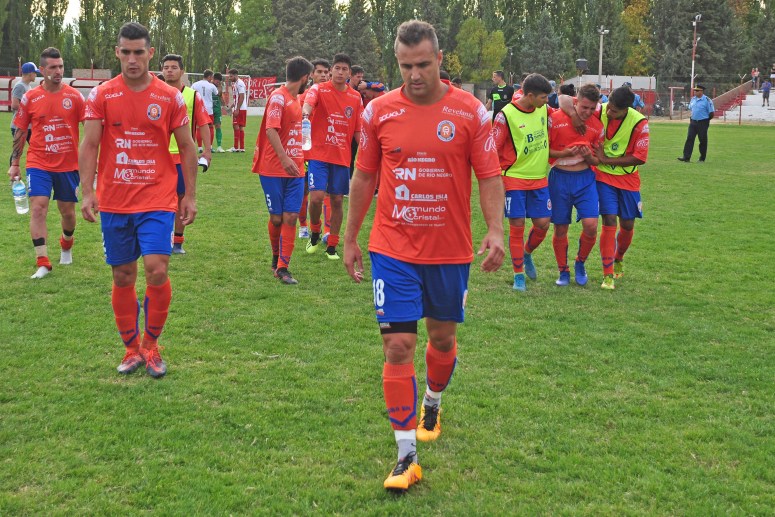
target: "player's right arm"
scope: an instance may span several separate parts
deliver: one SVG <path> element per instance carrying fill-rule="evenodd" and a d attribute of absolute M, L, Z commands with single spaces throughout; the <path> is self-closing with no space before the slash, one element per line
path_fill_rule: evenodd
<path fill-rule="evenodd" d="M 103 130 L 102 119 L 89 119 L 84 122 L 83 138 L 79 150 L 79 170 L 81 193 L 82 193 L 81 210 L 83 218 L 87 221 L 92 222 L 96 222 L 96 215 L 99 211 L 98 202 L 94 189 L 94 181 L 97 169 L 98 152 Z"/>
<path fill-rule="evenodd" d="M 24 147 L 26 141 L 27 129 L 17 129 L 14 134 L 12 146 L 12 152 L 10 164 L 8 171 L 9 178 L 13 181 L 19 180 L 21 176 L 19 164 L 23 153 Z M 26 125 L 22 127 L 27 127 Z"/>
<path fill-rule="evenodd" d="M 270 127 L 266 129 L 266 136 L 273 150 L 278 157 L 283 168 L 288 175 L 295 177 L 301 176 L 301 172 L 296 164 L 287 154 L 284 149 L 277 129 Z"/>

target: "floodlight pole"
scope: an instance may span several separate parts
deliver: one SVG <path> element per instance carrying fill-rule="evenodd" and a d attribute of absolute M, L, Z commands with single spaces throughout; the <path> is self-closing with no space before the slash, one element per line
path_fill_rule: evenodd
<path fill-rule="evenodd" d="M 606 30 L 602 24 L 597 30 L 600 36 L 599 55 L 598 83 L 598 84 L 602 84 L 602 72 L 603 50 L 603 44 L 604 36 L 610 33 L 610 30 L 607 29 Z"/>
<path fill-rule="evenodd" d="M 698 25 L 701 21 L 701 14 L 697 14 L 692 22 L 694 35 L 693 38 L 692 59 L 691 74 L 691 83 L 690 88 L 693 92 L 694 85 L 695 73 L 695 63 L 697 43 L 699 39 L 697 35 L 697 29 Z"/>

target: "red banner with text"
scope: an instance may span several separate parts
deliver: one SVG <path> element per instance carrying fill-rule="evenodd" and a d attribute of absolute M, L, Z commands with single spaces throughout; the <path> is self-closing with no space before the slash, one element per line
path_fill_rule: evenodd
<path fill-rule="evenodd" d="M 269 77 L 259 77 L 251 78 L 248 86 L 249 94 L 249 100 L 264 98 L 266 98 L 271 91 L 275 88 L 276 76 L 271 76 Z"/>

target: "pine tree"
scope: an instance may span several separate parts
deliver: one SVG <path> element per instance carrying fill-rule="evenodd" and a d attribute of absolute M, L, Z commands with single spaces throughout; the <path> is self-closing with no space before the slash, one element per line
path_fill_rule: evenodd
<path fill-rule="evenodd" d="M 379 57 L 377 41 L 372 30 L 369 13 L 365 10 L 365 0 L 350 0 L 342 27 L 342 51 L 350 56 L 354 64 L 362 66 L 365 70 L 367 79 L 374 80 L 383 76 L 382 66 Z"/>

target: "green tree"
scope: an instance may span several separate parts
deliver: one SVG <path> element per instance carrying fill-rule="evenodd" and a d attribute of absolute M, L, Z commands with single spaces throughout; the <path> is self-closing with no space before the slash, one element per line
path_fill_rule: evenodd
<path fill-rule="evenodd" d="M 384 73 L 378 51 L 379 46 L 373 32 L 369 14 L 366 10 L 365 0 L 350 0 L 345 13 L 345 17 L 342 26 L 342 50 L 350 56 L 354 63 L 364 67 L 368 79 L 383 77 Z"/>
<path fill-rule="evenodd" d="M 632 0 L 622 15 L 622 21 L 628 36 L 627 41 L 629 50 L 622 70 L 624 75 L 646 75 L 653 72 L 654 68 L 653 60 L 652 35 L 646 23 L 649 10 L 649 0 Z"/>
<path fill-rule="evenodd" d="M 486 80 L 491 76 L 493 70 L 499 69 L 507 52 L 503 32 L 498 30 L 491 33 L 488 32 L 483 21 L 477 18 L 469 18 L 463 24 L 457 36 L 457 46 L 455 52 L 459 56 L 463 69 L 463 78 L 475 82 Z"/>
<path fill-rule="evenodd" d="M 31 22 L 31 0 L 13 0 L 7 6 L 7 16 L 3 32 L 1 45 L 3 50 L 0 54 L 0 66 L 12 70 L 15 75 L 20 58 L 22 62 L 31 61 L 36 61 L 31 45 L 33 32 Z"/>
<path fill-rule="evenodd" d="M 301 7 L 299 1 L 271 2 L 267 0 L 242 0 L 240 11 L 235 17 L 233 41 L 234 59 L 232 65 L 239 68 L 240 72 L 267 73 L 275 73 L 285 59 L 281 56 L 273 60 L 265 59 L 270 56 L 276 57 L 273 51 L 293 37 L 303 40 L 307 35 L 295 32 L 298 23 L 293 23 L 293 19 L 305 18 L 301 14 L 304 10 L 296 10 Z M 273 4 L 282 4 L 282 8 L 289 8 L 294 9 L 275 17 L 281 8 L 274 9 Z M 277 30 L 273 31 L 274 23 L 277 22 Z"/>
<path fill-rule="evenodd" d="M 525 32 L 522 45 L 517 48 L 522 73 L 539 73 L 548 78 L 554 78 L 565 75 L 573 69 L 573 61 L 568 44 L 561 32 L 556 30 L 549 11 L 544 11 L 531 22 Z"/>

